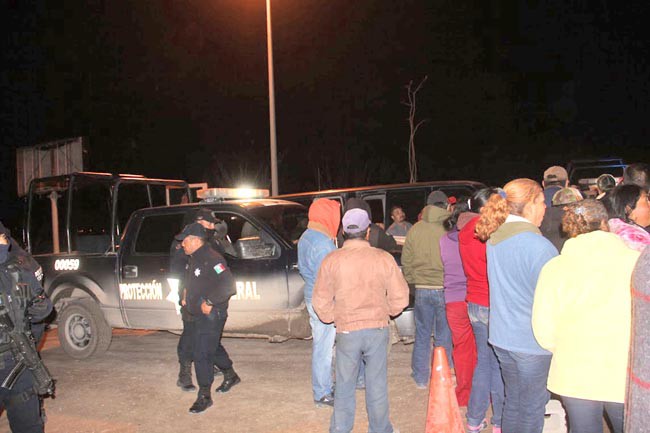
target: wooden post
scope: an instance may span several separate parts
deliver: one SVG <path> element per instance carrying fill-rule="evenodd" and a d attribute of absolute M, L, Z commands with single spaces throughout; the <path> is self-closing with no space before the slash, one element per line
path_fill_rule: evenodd
<path fill-rule="evenodd" d="M 57 202 L 58 196 L 56 192 L 52 191 L 49 196 L 51 205 L 52 236 L 53 246 L 53 253 L 56 254 L 60 253 L 59 238 L 59 228 L 58 209 Z"/>

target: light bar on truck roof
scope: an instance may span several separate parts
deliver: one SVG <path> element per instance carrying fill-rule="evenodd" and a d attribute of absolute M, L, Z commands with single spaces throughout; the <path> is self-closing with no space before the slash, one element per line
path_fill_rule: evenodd
<path fill-rule="evenodd" d="M 233 199 L 243 199 L 262 198 L 269 197 L 269 189 L 237 188 L 208 188 L 208 189 L 197 190 L 197 198 L 207 201 L 215 201 Z"/>

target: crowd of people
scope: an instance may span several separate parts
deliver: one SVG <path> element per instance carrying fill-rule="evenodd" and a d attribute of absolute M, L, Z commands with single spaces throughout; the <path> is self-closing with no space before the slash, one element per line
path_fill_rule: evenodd
<path fill-rule="evenodd" d="M 571 433 L 602 432 L 605 414 L 614 433 L 622 433 L 631 324 L 631 278 L 640 253 L 650 244 L 649 166 L 641 163 L 628 166 L 621 180 L 607 174 L 598 178 L 594 198 L 584 198 L 577 188 L 569 186 L 567 171 L 557 165 L 546 170 L 541 184 L 531 179 L 514 179 L 501 188 L 483 188 L 472 195 L 451 200 L 440 190 L 431 193 L 417 223 L 409 225 L 401 208 L 393 207 L 388 235 L 405 236 L 401 257 L 402 274 L 395 274 L 396 263 L 377 242 L 386 233 L 371 235 L 370 211 L 363 201 L 345 204 L 342 228 L 344 243 L 340 248 L 339 203 L 328 199 L 315 200 L 309 211 L 309 227 L 298 242 L 299 268 L 305 280 L 305 297 L 311 319 L 313 336 L 312 373 L 314 403 L 334 407 L 330 432 L 351 432 L 354 415 L 354 388 L 366 388 L 369 431 L 387 433 L 395 432 L 388 418 L 386 351 L 389 318 L 405 308 L 405 283 L 414 291 L 415 338 L 412 355 L 411 374 L 417 388 L 429 388 L 432 345 L 445 348 L 450 366 L 454 368 L 458 404 L 467 407 L 467 431 L 480 432 L 491 424 L 494 433 L 542 433 L 546 406 L 552 393 L 562 399 Z M 336 347 L 336 385 L 332 379 L 331 369 L 334 343 Z M 485 419 L 491 405 L 493 417 Z"/>
<path fill-rule="evenodd" d="M 557 166 L 547 169 L 541 184 L 531 179 L 514 179 L 501 188 L 482 188 L 469 197 L 448 198 L 441 190 L 431 192 L 416 224 L 409 224 L 401 207 L 391 209 L 392 224 L 386 232 L 381 224 L 373 224 L 370 207 L 363 199 L 351 198 L 345 204 L 342 219 L 340 202 L 322 198 L 311 203 L 308 226 L 298 241 L 298 266 L 304 281 L 304 296 L 312 331 L 312 392 L 315 405 L 333 407 L 330 432 L 352 432 L 355 415 L 355 389 L 365 389 L 370 432 L 397 433 L 390 420 L 387 375 L 391 317 L 399 315 L 409 303 L 410 289 L 414 292 L 415 337 L 411 365 L 413 384 L 420 389 L 429 388 L 432 346 L 443 347 L 455 374 L 457 404 L 467 407 L 467 431 L 477 433 L 491 425 L 494 433 L 542 433 L 546 406 L 552 392 L 560 398 L 567 413 L 571 433 L 601 433 L 605 414 L 614 433 L 623 433 L 632 320 L 633 293 L 647 293 L 650 234 L 650 166 L 641 163 L 628 166 L 620 183 L 609 174 L 598 178 L 596 198 L 586 198 L 568 183 L 567 171 Z M 199 414 L 212 406 L 211 387 L 217 374 L 224 377 L 216 392 L 225 393 L 241 381 L 221 340 L 230 298 L 235 292 L 234 279 L 223 256 L 231 246 L 223 241 L 228 228 L 207 209 L 201 209 L 171 245 L 170 282 L 181 288 L 180 300 L 184 329 L 178 345 L 179 373 L 177 384 L 183 391 L 196 391 L 191 372 L 193 362 L 198 385 L 197 399 L 188 411 Z M 0 224 L 0 378 L 4 380 L 17 364 L 12 347 L 14 324 L 37 342 L 42 333 L 43 321 L 53 310 L 37 279 L 41 269 L 11 238 L 9 232 Z M 32 431 L 43 431 L 39 400 L 29 375 L 22 375 L 13 388 L 0 388 L 0 408 L 6 408 L 12 431 L 29 425 Z M 391 252 L 398 246 L 394 237 L 404 238 L 400 267 Z M 7 313 L 13 302 L 21 312 L 27 304 L 28 317 Z M 335 381 L 331 372 L 335 356 Z M 493 417 L 485 419 L 491 405 Z"/>

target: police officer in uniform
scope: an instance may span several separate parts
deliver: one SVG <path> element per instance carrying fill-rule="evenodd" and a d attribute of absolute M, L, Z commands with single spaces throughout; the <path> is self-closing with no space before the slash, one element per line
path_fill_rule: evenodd
<path fill-rule="evenodd" d="M 167 279 L 171 287 L 173 284 L 179 291 L 179 303 L 182 305 L 180 310 L 183 326 L 183 331 L 179 339 L 177 347 L 177 354 L 180 368 L 176 385 L 177 384 L 183 391 L 190 392 L 197 390 L 192 381 L 192 372 L 191 374 L 193 350 L 192 344 L 193 334 L 194 318 L 188 313 L 187 308 L 182 304 L 185 297 L 185 291 L 186 271 L 188 263 L 188 257 L 185 253 L 179 241 L 174 240 L 171 246 L 169 273 Z"/>
<path fill-rule="evenodd" d="M 193 333 L 193 357 L 199 390 L 197 399 L 189 410 L 193 413 L 203 412 L 213 404 L 210 389 L 214 379 L 213 372 L 213 363 L 223 371 L 224 380 L 215 392 L 228 392 L 232 387 L 240 382 L 240 378 L 233 369 L 232 362 L 221 342 L 221 337 L 227 317 L 227 310 L 230 297 L 235 294 L 234 280 L 224 258 L 212 248 L 206 240 L 208 234 L 203 226 L 197 222 L 186 226 L 176 238 L 181 244 L 185 253 L 190 257 L 186 275 L 186 294 L 183 302 L 189 314 L 194 318 Z"/>
<path fill-rule="evenodd" d="M 52 311 L 52 303 L 44 296 L 42 288 L 35 276 L 32 263 L 25 260 L 26 254 L 10 254 L 11 241 L 7 231 L 2 227 L 0 234 L 0 291 L 3 295 L 0 300 L 4 300 L 0 308 L 0 315 L 6 315 L 3 319 L 3 324 L 9 318 L 15 329 L 22 333 L 34 333 L 34 344 L 40 337 L 44 328 L 41 322 L 49 316 Z M 34 388 L 34 380 L 31 372 L 24 369 L 10 390 L 0 386 L 0 410 L 6 410 L 11 430 L 15 433 L 42 433 L 44 429 L 40 399 Z M 11 348 L 9 334 L 4 328 L 0 328 L 0 381 L 2 383 L 17 365 Z M 9 302 L 19 307 L 15 308 L 5 304 Z"/>
<path fill-rule="evenodd" d="M 177 384 L 183 391 L 190 392 L 197 390 L 192 381 L 191 369 L 192 365 L 192 339 L 194 323 L 194 319 L 187 311 L 187 307 L 181 306 L 181 313 L 183 324 L 183 330 L 177 348 L 177 353 L 180 367 Z M 213 249 L 222 255 L 226 254 L 235 255 L 234 249 L 227 238 L 227 227 L 226 223 L 216 218 L 209 208 L 200 208 L 195 216 L 195 221 L 200 224 L 206 229 L 207 241 Z M 185 278 L 189 257 L 185 254 L 180 241 L 175 239 L 172 243 L 170 250 L 170 263 L 168 279 L 170 285 L 175 284 L 179 292 L 179 303 L 184 298 Z M 224 373 L 214 364 L 214 375 L 218 376 Z"/>

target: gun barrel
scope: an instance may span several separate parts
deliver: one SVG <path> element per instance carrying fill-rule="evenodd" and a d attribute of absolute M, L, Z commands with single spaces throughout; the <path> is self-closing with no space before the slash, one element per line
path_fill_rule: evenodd
<path fill-rule="evenodd" d="M 0 386 L 1 387 L 6 389 L 11 390 L 20 376 L 26 368 L 25 363 L 21 361 L 17 363 L 7 376 Z"/>
<path fill-rule="evenodd" d="M 42 395 L 53 394 L 53 378 L 43 363 L 31 340 L 25 334 L 17 332 L 10 332 L 10 338 L 13 346 L 16 353 L 16 357 L 19 363 L 24 363 L 27 368 L 32 374 L 37 392 Z"/>

